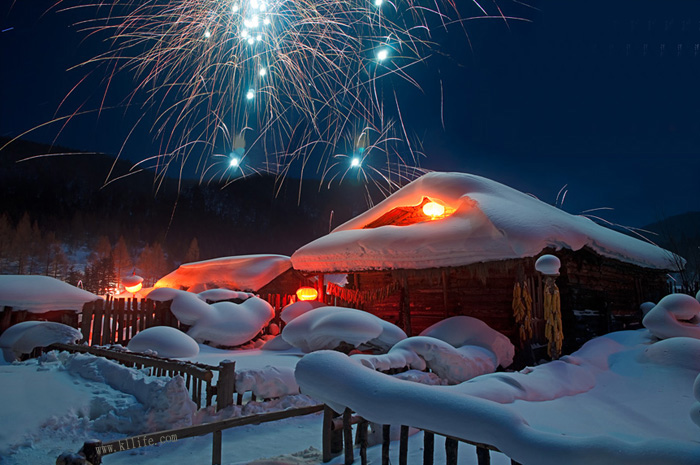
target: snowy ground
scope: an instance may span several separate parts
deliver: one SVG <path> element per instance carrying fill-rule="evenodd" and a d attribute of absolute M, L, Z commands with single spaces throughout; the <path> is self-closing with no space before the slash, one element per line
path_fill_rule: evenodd
<path fill-rule="evenodd" d="M 137 397 L 143 397 L 142 388 L 124 387 L 120 390 L 110 386 L 114 381 L 101 382 L 84 378 L 79 372 L 96 379 L 99 375 L 109 379 L 109 370 L 99 366 L 87 374 L 84 367 L 93 368 L 92 364 L 82 364 L 81 368 L 69 367 L 52 357 L 26 362 L 0 365 L 0 382 L 3 394 L 0 400 L 0 465 L 53 463 L 63 451 L 77 452 L 86 439 L 95 438 L 105 441 L 126 437 L 134 434 L 120 433 L 112 429 L 137 430 L 145 415 Z M 321 413 L 264 424 L 235 428 L 223 432 L 223 463 L 292 464 L 313 465 L 321 463 Z M 193 463 L 211 463 L 212 436 L 208 435 L 110 455 L 102 462 L 109 465 L 141 463 L 177 465 L 189 465 Z M 236 360 L 239 370 L 270 366 L 293 368 L 302 355 L 296 351 L 274 352 L 256 350 L 240 351 L 224 351 L 203 346 L 195 360 L 214 365 L 225 359 Z M 409 443 L 409 459 L 413 464 L 422 462 L 422 433 L 411 436 Z M 460 448 L 460 464 L 476 464 L 476 456 L 473 447 L 462 444 Z M 381 463 L 381 445 L 369 448 L 368 455 L 371 463 Z M 436 461 L 444 461 L 444 451 L 440 439 L 436 439 Z M 509 464 L 509 460 L 500 454 L 492 454 L 492 464 Z M 392 463 L 398 463 L 398 443 L 392 446 Z M 344 463 L 341 455 L 333 460 L 332 464 Z M 146 382 L 156 381 L 144 376 Z M 124 424 L 128 419 L 134 424 Z"/>

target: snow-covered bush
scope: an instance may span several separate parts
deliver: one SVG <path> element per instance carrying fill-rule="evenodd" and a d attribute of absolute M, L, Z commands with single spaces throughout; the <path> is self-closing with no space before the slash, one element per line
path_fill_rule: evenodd
<path fill-rule="evenodd" d="M 55 343 L 73 343 L 82 339 L 82 334 L 76 329 L 60 323 L 41 321 L 26 321 L 14 325 L 7 329 L 0 337 L 0 347 L 7 362 L 11 362 L 19 358 L 24 354 L 30 354 L 35 348 L 48 346 Z"/>
<path fill-rule="evenodd" d="M 267 302 L 257 297 L 253 297 L 240 304 L 229 302 L 219 302 L 209 306 L 209 312 L 195 322 L 188 332 L 191 337 L 200 342 L 208 342 L 215 345 L 231 347 L 243 344 L 253 339 L 274 317 L 274 308 Z"/>
<path fill-rule="evenodd" d="M 313 300 L 315 301 L 298 301 L 288 305 L 283 308 L 280 315 L 282 321 L 286 324 L 293 320 L 295 318 L 309 311 L 326 305 L 319 301 Z"/>
<path fill-rule="evenodd" d="M 645 327 L 655 336 L 660 339 L 683 336 L 700 339 L 700 302 L 691 296 L 684 294 L 670 294 L 661 299 L 657 305 L 647 313 L 642 322 Z"/>
<path fill-rule="evenodd" d="M 465 346 L 476 346 L 484 348 L 495 354 L 497 364 L 505 368 L 512 364 L 515 351 L 514 346 L 506 336 L 494 330 L 481 320 L 467 316 L 456 316 L 440 321 L 421 332 L 419 336 L 427 336 L 442 340 L 457 348 Z"/>
<path fill-rule="evenodd" d="M 167 358 L 179 358 L 196 356 L 199 352 L 199 346 L 195 340 L 181 331 L 175 328 L 163 326 L 158 326 L 149 328 L 136 334 L 128 343 L 128 349 L 134 352 L 144 352 L 153 351 L 159 356 Z"/>
<path fill-rule="evenodd" d="M 314 309 L 290 321 L 288 325 L 282 330 L 282 338 L 291 345 L 307 352 L 325 349 L 336 349 L 340 347 L 349 347 L 361 350 L 373 350 L 377 352 L 386 352 L 397 342 L 406 338 L 405 334 L 400 328 L 369 313 L 359 310 L 343 307 L 327 306 Z"/>

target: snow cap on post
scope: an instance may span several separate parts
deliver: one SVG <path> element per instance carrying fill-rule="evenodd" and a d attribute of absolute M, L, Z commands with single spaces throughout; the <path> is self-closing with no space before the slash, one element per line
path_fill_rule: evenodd
<path fill-rule="evenodd" d="M 557 257 L 553 255 L 543 255 L 536 261 L 535 266 L 536 270 L 544 275 L 553 276 L 558 276 L 561 263 Z"/>

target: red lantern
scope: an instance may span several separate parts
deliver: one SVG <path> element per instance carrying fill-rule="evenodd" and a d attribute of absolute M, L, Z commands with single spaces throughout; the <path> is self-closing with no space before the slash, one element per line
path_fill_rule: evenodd
<path fill-rule="evenodd" d="M 317 300 L 318 296 L 318 292 L 315 288 L 311 287 L 300 287 L 296 292 L 297 298 L 301 301 L 308 301 Z"/>

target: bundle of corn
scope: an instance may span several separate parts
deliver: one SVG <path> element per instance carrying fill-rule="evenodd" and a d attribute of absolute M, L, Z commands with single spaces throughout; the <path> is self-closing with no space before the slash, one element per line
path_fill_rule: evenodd
<path fill-rule="evenodd" d="M 516 282 L 513 293 L 513 299 L 512 306 L 515 320 L 519 330 L 521 348 L 525 346 L 529 342 L 533 335 L 532 326 L 532 304 L 533 300 L 526 282 Z"/>
<path fill-rule="evenodd" d="M 545 277 L 544 296 L 544 313 L 546 322 L 545 333 L 548 343 L 548 355 L 553 359 L 558 359 L 561 353 L 563 337 L 560 296 L 559 290 L 552 276 Z"/>

